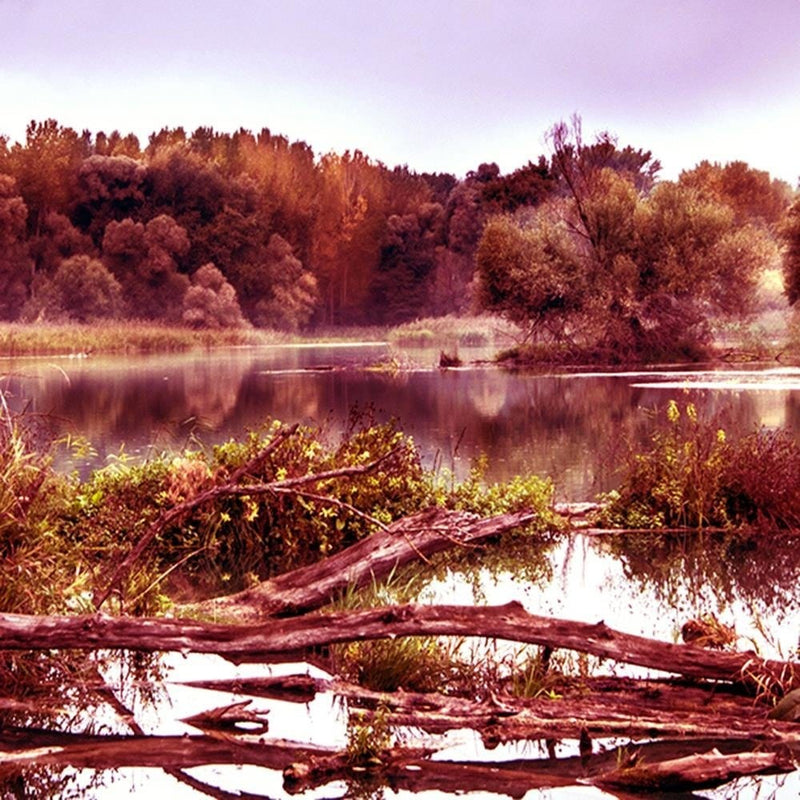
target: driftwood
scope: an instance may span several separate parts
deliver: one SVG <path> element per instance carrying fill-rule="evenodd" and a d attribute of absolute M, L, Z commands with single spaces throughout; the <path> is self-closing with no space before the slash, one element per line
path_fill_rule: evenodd
<path fill-rule="evenodd" d="M 240 733 L 255 734 L 265 733 L 268 729 L 267 711 L 256 711 L 248 708 L 252 701 L 247 700 L 219 707 L 184 718 L 180 721 L 211 735 L 231 735 Z"/>
<path fill-rule="evenodd" d="M 252 459 L 232 472 L 225 482 L 211 487 L 164 511 L 151 523 L 126 556 L 115 569 L 109 582 L 105 588 L 95 593 L 93 603 L 96 610 L 100 609 L 109 597 L 130 572 L 133 566 L 142 556 L 161 532 L 170 525 L 178 522 L 195 509 L 223 497 L 251 497 L 270 494 L 286 494 L 303 495 L 306 487 L 332 480 L 358 476 L 373 472 L 393 458 L 398 451 L 393 450 L 369 463 L 359 466 L 347 467 L 264 483 L 239 483 L 256 471 L 271 454 L 296 433 L 300 425 L 296 424 L 278 432 L 265 448 Z M 332 497 L 314 494 L 314 499 L 343 508 L 347 508 L 350 512 L 369 519 L 379 528 L 380 523 L 357 509 Z"/>
<path fill-rule="evenodd" d="M 649 791 L 664 791 L 677 792 L 718 787 L 736 778 L 749 775 L 787 772 L 795 769 L 794 763 L 786 756 L 773 752 L 750 752 L 733 755 L 724 755 L 715 749 L 707 753 L 697 754 L 678 759 L 651 764 L 639 763 L 601 775 L 590 782 L 604 788 L 643 789 Z"/>
<path fill-rule="evenodd" d="M 399 520 L 335 555 L 311 565 L 286 573 L 239 593 L 179 608 L 182 613 L 231 616 L 240 621 L 275 616 L 295 615 L 320 608 L 349 587 L 357 587 L 386 578 L 398 568 L 456 546 L 468 546 L 530 523 L 536 519 L 536 513 L 524 512 L 504 514 L 489 518 L 480 518 L 473 514 L 435 508 Z"/>
<path fill-rule="evenodd" d="M 344 752 L 286 741 L 227 736 L 108 736 L 67 734 L 6 727 L 0 733 L 0 778 L 28 766 L 109 769 L 128 767 L 162 768 L 182 781 L 182 770 L 207 764 L 246 764 L 283 772 L 285 789 L 296 793 L 337 780 L 378 782 L 414 792 L 437 790 L 457 795 L 470 790 L 521 798 L 530 790 L 573 785 L 578 782 L 633 787 L 636 772 L 616 769 L 620 756 L 616 750 L 585 757 L 531 759 L 485 763 L 430 761 L 431 748 L 397 745 L 379 753 L 377 757 L 362 764 Z M 732 752 L 699 759 L 686 742 L 661 742 L 639 747 L 634 757 L 655 775 L 661 772 L 670 787 L 680 779 L 684 788 L 716 785 L 742 774 L 786 772 L 795 768 L 790 759 L 774 752 Z"/>
<path fill-rule="evenodd" d="M 566 649 L 693 678 L 717 680 L 762 687 L 779 686 L 786 690 L 800 685 L 800 663 L 763 659 L 752 653 L 716 652 L 689 645 L 673 644 L 617 631 L 600 622 L 594 624 L 561 620 L 529 614 L 520 603 L 514 602 L 501 606 L 489 607 L 406 605 L 331 614 L 311 614 L 296 618 L 272 619 L 263 624 L 233 625 L 155 618 L 115 618 L 103 616 L 40 616 L 0 614 L 0 650 L 102 649 L 115 648 L 149 652 L 168 651 L 216 653 L 236 663 L 268 660 L 273 656 L 343 642 L 420 635 L 497 638 L 559 649 Z"/>
<path fill-rule="evenodd" d="M 11 765 L 19 766 L 34 763 L 38 766 L 69 765 L 79 768 L 112 769 L 119 767 L 144 767 L 182 769 L 213 763 L 251 764 L 281 771 L 296 761 L 332 755 L 334 750 L 281 740 L 260 741 L 231 736 L 190 735 L 186 736 L 98 735 L 73 734 L 5 727 L 0 730 L 0 774 Z"/>
<path fill-rule="evenodd" d="M 766 706 L 745 700 L 732 687 L 716 684 L 697 685 L 675 680 L 637 680 L 629 678 L 604 678 L 586 679 L 574 686 L 568 679 L 557 697 L 522 698 L 499 692 L 482 701 L 436 693 L 396 692 L 376 692 L 339 679 L 325 679 L 303 675 L 186 682 L 188 686 L 292 702 L 310 702 L 317 693 L 330 693 L 347 700 L 350 708 L 374 710 L 380 708 L 388 724 L 418 729 L 434 734 L 466 728 L 477 730 L 487 748 L 512 741 L 616 736 L 629 738 L 680 737 L 685 740 L 707 740 L 715 742 L 770 742 L 800 746 L 800 729 L 795 725 L 769 720 Z"/>
<path fill-rule="evenodd" d="M 664 680 L 589 679 L 582 685 L 589 693 L 564 691 L 563 698 L 523 700 L 508 696 L 500 687 L 481 701 L 438 694 L 375 693 L 339 680 L 290 679 L 193 684 L 243 694 L 307 701 L 318 691 L 337 693 L 368 720 L 379 711 L 385 724 L 436 733 L 462 728 L 478 729 L 487 747 L 514 740 L 543 740 L 552 752 L 555 739 L 577 739 L 581 757 L 484 764 L 430 762 L 431 748 L 394 746 L 361 763 L 349 753 L 265 738 L 268 729 L 265 714 L 248 709 L 250 701 L 234 702 L 184 720 L 209 735 L 174 737 L 146 737 L 128 710 L 108 692 L 102 693 L 134 735 L 93 737 L 0 727 L 0 777 L 28 765 L 104 768 L 127 766 L 161 767 L 179 780 L 196 781 L 179 770 L 203 764 L 252 764 L 283 771 L 287 790 L 299 791 L 335 780 L 368 780 L 414 791 L 433 789 L 454 793 L 479 790 L 519 797 L 532 789 L 572 785 L 579 781 L 638 791 L 643 787 L 692 789 L 719 785 L 739 775 L 790 771 L 797 768 L 787 753 L 800 751 L 800 727 L 790 722 L 767 719 L 766 707 L 734 695 L 734 691 L 786 691 L 800 684 L 800 663 L 762 659 L 753 653 L 714 652 L 691 644 L 673 644 L 619 632 L 606 626 L 531 615 L 518 603 L 489 607 L 407 605 L 330 614 L 314 613 L 343 590 L 387 577 L 398 568 L 451 547 L 467 547 L 536 520 L 527 512 L 480 519 L 473 515 L 433 509 L 384 527 L 376 521 L 377 533 L 334 557 L 274 579 L 237 595 L 184 607 L 178 611 L 235 618 L 237 625 L 182 619 L 111 618 L 100 614 L 70 618 L 0 614 L 0 650 L 114 649 L 216 653 L 234 662 L 270 662 L 301 658 L 335 643 L 416 635 L 496 638 L 585 653 L 705 682 L 700 686 Z M 222 494 L 303 493 L 310 484 L 377 468 L 388 456 L 368 465 L 267 484 L 246 484 L 248 464 L 220 485 L 167 512 L 148 529 L 112 577 L 108 590 L 118 583 L 165 524 Z M 593 753 L 594 739 L 612 736 L 634 740 L 666 737 L 671 740 L 636 746 L 631 763 L 621 769 L 613 752 Z M 270 452 L 293 433 L 287 428 L 264 452 Z M 592 509 L 569 511 L 570 521 Z M 30 710 L 9 700 L 7 710 Z M 222 790 L 210 789 L 211 797 L 229 797 Z M 755 741 L 764 752 L 747 752 Z"/>

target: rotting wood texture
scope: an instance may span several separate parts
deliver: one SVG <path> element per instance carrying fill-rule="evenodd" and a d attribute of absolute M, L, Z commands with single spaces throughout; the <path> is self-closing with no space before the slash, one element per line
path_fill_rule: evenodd
<path fill-rule="evenodd" d="M 684 644 L 673 644 L 617 631 L 601 622 L 594 624 L 530 615 L 519 602 L 489 607 L 412 604 L 330 614 L 308 614 L 297 618 L 272 619 L 262 624 L 235 625 L 157 618 L 119 618 L 96 615 L 74 616 L 39 616 L 0 614 L 0 650 L 100 649 L 117 648 L 139 651 L 167 651 L 215 653 L 237 663 L 267 660 L 274 654 L 298 653 L 310 648 L 344 642 L 420 635 L 494 638 L 570 650 L 688 677 L 764 686 L 773 684 L 786 690 L 800 684 L 800 663 L 764 659 L 751 652 L 719 652 Z"/>

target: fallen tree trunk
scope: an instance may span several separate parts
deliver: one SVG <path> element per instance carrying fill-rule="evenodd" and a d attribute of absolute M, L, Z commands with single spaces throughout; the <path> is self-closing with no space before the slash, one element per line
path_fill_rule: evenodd
<path fill-rule="evenodd" d="M 698 787 L 719 784 L 745 774 L 788 772 L 795 768 L 791 760 L 772 752 L 761 753 L 739 752 L 701 756 L 694 754 L 664 761 L 655 760 L 664 754 L 687 751 L 692 745 L 678 742 L 643 745 L 639 753 L 641 765 L 625 770 L 613 769 L 619 756 L 613 751 L 586 758 L 536 759 L 486 763 L 430 761 L 431 748 L 395 747 L 383 751 L 372 763 L 363 766 L 343 752 L 281 740 L 254 741 L 232 736 L 129 736 L 68 734 L 7 727 L 0 732 L 0 777 L 31 765 L 85 769 L 117 769 L 127 767 L 162 768 L 180 780 L 179 770 L 211 764 L 246 764 L 283 772 L 286 791 L 298 792 L 339 780 L 377 779 L 396 788 L 415 792 L 435 790 L 455 794 L 474 790 L 520 798 L 529 791 L 589 782 L 608 787 L 646 785 L 644 775 L 662 781 L 664 786 Z M 641 781 L 635 784 L 637 769 Z"/>
<path fill-rule="evenodd" d="M 601 622 L 593 624 L 542 617 L 527 613 L 520 603 L 516 602 L 492 607 L 406 605 L 333 614 L 318 614 L 286 619 L 273 619 L 263 624 L 237 626 L 184 620 L 93 616 L 60 617 L 0 614 L 0 650 L 100 649 L 117 648 L 138 651 L 169 651 L 215 653 L 237 663 L 269 660 L 273 656 L 343 642 L 419 635 L 497 638 L 559 649 L 569 649 L 634 665 L 693 678 L 717 680 L 760 687 L 779 687 L 784 692 L 800 684 L 800 663 L 762 659 L 754 653 L 717 652 L 689 645 L 672 644 L 616 631 Z"/>
<path fill-rule="evenodd" d="M 753 752 L 725 755 L 713 750 L 709 752 L 658 763 L 640 763 L 601 775 L 590 782 L 602 788 L 617 788 L 653 791 L 681 792 L 718 787 L 736 778 L 748 775 L 789 772 L 796 768 L 790 758 L 774 752 L 761 753 Z"/>
<path fill-rule="evenodd" d="M 754 705 L 751 700 L 717 685 L 698 686 L 676 681 L 636 680 L 628 678 L 603 678 L 587 679 L 571 690 L 567 679 L 557 698 L 522 698 L 500 692 L 483 701 L 441 694 L 399 691 L 391 693 L 373 691 L 345 681 L 295 675 L 266 678 L 246 678 L 230 680 L 191 681 L 184 684 L 192 687 L 292 702 L 310 702 L 318 692 L 329 692 L 348 700 L 350 708 L 375 710 L 380 707 L 388 724 L 423 730 L 432 734 L 467 728 L 478 731 L 485 745 L 490 748 L 505 742 L 546 739 L 579 739 L 583 736 L 642 738 L 665 737 L 735 743 L 757 741 L 800 745 L 800 728 L 790 723 L 775 723 L 767 717 L 765 706 Z"/>
<path fill-rule="evenodd" d="M 263 617 L 296 615 L 320 608 L 348 588 L 357 588 L 374 581 L 380 581 L 401 567 L 453 547 L 471 545 L 532 522 L 538 516 L 533 512 L 516 512 L 483 519 L 474 514 L 435 508 L 399 520 L 335 555 L 305 567 L 285 573 L 242 592 L 181 607 L 179 613 L 222 615 L 232 617 L 239 621 L 253 621 Z"/>
<path fill-rule="evenodd" d="M 269 741 L 249 741 L 230 736 L 187 735 L 181 736 L 107 735 L 85 735 L 16 728 L 3 728 L 0 732 L 0 772 L 13 765 L 21 766 L 34 763 L 38 766 L 55 765 L 70 765 L 76 768 L 111 769 L 122 767 L 137 767 L 182 769 L 214 763 L 225 764 L 250 764 L 278 770 L 282 770 L 301 759 L 308 760 L 335 754 L 334 750 L 291 742 L 278 739 Z"/>

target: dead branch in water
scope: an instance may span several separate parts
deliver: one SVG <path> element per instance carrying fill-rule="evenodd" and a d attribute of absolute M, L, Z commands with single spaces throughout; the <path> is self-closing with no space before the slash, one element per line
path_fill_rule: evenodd
<path fill-rule="evenodd" d="M 115 570 L 105 589 L 96 593 L 93 602 L 95 609 L 99 610 L 113 592 L 127 576 L 134 565 L 163 530 L 170 525 L 179 521 L 195 509 L 223 497 L 243 496 L 247 497 L 268 494 L 302 494 L 302 488 L 330 480 L 359 476 L 373 471 L 397 454 L 395 449 L 367 464 L 351 467 L 345 467 L 266 483 L 240 484 L 240 480 L 257 471 L 269 455 L 295 434 L 300 425 L 296 424 L 290 427 L 281 429 L 263 450 L 245 464 L 233 471 L 224 483 L 212 487 L 164 511 L 149 526 Z M 327 501 L 361 516 L 365 516 L 362 512 L 341 501 L 332 498 Z M 372 520 L 377 527 L 382 526 L 378 521 Z"/>
<path fill-rule="evenodd" d="M 434 735 L 470 727 L 479 732 L 486 747 L 516 741 L 579 739 L 583 736 L 632 738 L 677 737 L 684 741 L 703 740 L 730 744 L 758 741 L 800 745 L 800 729 L 790 723 L 775 724 L 767 717 L 766 706 L 742 698 L 741 693 L 719 684 L 692 684 L 677 680 L 642 680 L 606 677 L 574 681 L 566 678 L 557 695 L 526 698 L 506 693 L 501 688 L 483 700 L 442 694 L 399 691 L 390 693 L 374 691 L 340 679 L 315 678 L 305 674 L 284 676 L 185 682 L 190 687 L 307 704 L 319 693 L 331 693 L 346 700 L 351 709 L 356 708 L 370 720 L 370 713 L 381 708 L 385 723 L 422 730 Z"/>
<path fill-rule="evenodd" d="M 386 578 L 399 568 L 442 551 L 459 546 L 466 547 L 533 522 L 538 516 L 533 512 L 516 512 L 483 519 L 474 514 L 434 508 L 399 520 L 331 557 L 302 568 L 288 572 L 239 593 L 181 607 L 178 612 L 214 616 L 232 617 L 238 621 L 254 620 L 274 615 L 283 616 L 299 614 L 320 608 L 349 588 L 357 588 Z"/>
<path fill-rule="evenodd" d="M 530 615 L 519 602 L 514 602 L 501 606 L 489 607 L 406 605 L 331 614 L 311 614 L 296 618 L 271 619 L 263 624 L 233 625 L 158 618 L 114 618 L 95 615 L 70 617 L 0 614 L 0 650 L 100 649 L 117 648 L 138 651 L 169 651 L 215 653 L 235 662 L 270 661 L 270 657 L 343 642 L 421 635 L 496 638 L 559 649 L 566 649 L 693 678 L 723 681 L 756 687 L 779 687 L 784 691 L 800 684 L 800 663 L 764 659 L 753 653 L 716 652 L 685 644 L 673 644 L 617 631 L 600 622 L 594 624 Z"/>

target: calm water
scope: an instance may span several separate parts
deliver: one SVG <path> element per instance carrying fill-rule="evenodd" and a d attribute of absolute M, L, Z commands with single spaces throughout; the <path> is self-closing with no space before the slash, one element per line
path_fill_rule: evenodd
<path fill-rule="evenodd" d="M 731 433 L 747 433 L 762 425 L 800 430 L 800 370 L 713 370 L 611 373 L 511 373 L 488 366 L 438 371 L 438 351 L 392 351 L 386 344 L 355 347 L 259 348 L 198 355 L 86 359 L 28 359 L 5 362 L 1 387 L 11 408 L 39 414 L 54 431 L 86 435 L 98 453 L 81 468 L 101 465 L 123 449 L 136 457 L 198 441 L 208 444 L 236 436 L 273 418 L 324 425 L 334 437 L 353 408 L 372 408 L 377 419 L 396 418 L 403 429 L 413 435 L 427 463 L 465 473 L 480 454 L 488 456 L 488 479 L 498 480 L 529 471 L 553 477 L 560 499 L 585 500 L 615 485 L 615 469 L 630 444 L 644 444 L 665 418 L 664 409 L 670 399 L 695 403 L 701 416 L 715 419 Z M 741 550 L 714 539 L 673 541 L 643 551 L 638 541 L 575 538 L 552 549 L 552 572 L 533 582 L 521 580 L 513 571 L 483 575 L 482 591 L 488 603 L 518 599 L 533 613 L 608 624 L 628 632 L 672 640 L 685 619 L 712 611 L 770 654 L 791 653 L 800 632 L 800 547 L 760 544 Z M 341 706 L 325 695 L 305 707 L 256 700 L 257 708 L 270 707 L 270 737 L 344 746 L 345 722 Z M 143 795 L 198 798 L 199 793 L 159 771 L 133 769 L 104 775 L 94 790 L 88 786 L 96 777 L 86 770 L 76 780 L 87 783 L 85 796 L 101 798 Z M 147 733 L 183 734 L 180 717 L 240 699 L 167 683 L 163 690 L 170 703 L 135 709 Z M 280 773 L 255 767 L 203 767 L 192 770 L 192 775 L 222 789 L 285 798 Z M 218 658 L 169 657 L 172 680 L 218 678 L 240 674 L 292 672 L 296 666 L 234 668 Z M 701 795 L 718 798 L 796 797 L 800 782 L 795 775 L 752 782 Z M 528 745 L 486 753 L 470 732 L 456 732 L 444 757 L 486 760 L 536 757 Z M 457 580 L 435 587 L 437 600 L 472 603 L 472 588 Z M 606 796 L 598 790 L 572 788 L 528 795 L 561 798 Z M 302 797 L 341 797 L 348 787 L 332 785 Z M 364 369 L 394 361 L 404 369 Z M 486 357 L 487 353 L 462 351 L 464 360 Z M 387 788 L 382 797 L 397 796 Z"/>
<path fill-rule="evenodd" d="M 413 435 L 428 465 L 438 464 L 462 476 L 481 453 L 488 457 L 490 481 L 530 472 L 552 476 L 560 499 L 585 500 L 616 484 L 614 469 L 630 443 L 643 444 L 664 419 L 663 409 L 670 398 L 695 402 L 701 415 L 716 418 L 730 432 L 748 432 L 760 425 L 800 428 L 800 370 L 655 373 L 511 373 L 489 366 L 443 371 L 435 368 L 439 351 L 393 351 L 386 345 L 337 347 L 275 347 L 175 356 L 74 359 L 32 359 L 8 361 L 0 367 L 4 376 L 0 383 L 13 409 L 39 413 L 58 431 L 86 435 L 98 453 L 91 466 L 102 465 L 124 447 L 127 453 L 143 457 L 153 450 L 182 448 L 194 439 L 209 445 L 259 426 L 270 418 L 323 424 L 335 435 L 353 408 L 372 409 L 378 419 L 396 418 L 403 429 Z M 362 369 L 364 365 L 387 363 L 393 360 L 404 365 L 403 369 Z M 487 355 L 461 350 L 465 361 Z"/>

